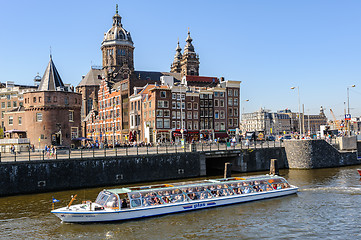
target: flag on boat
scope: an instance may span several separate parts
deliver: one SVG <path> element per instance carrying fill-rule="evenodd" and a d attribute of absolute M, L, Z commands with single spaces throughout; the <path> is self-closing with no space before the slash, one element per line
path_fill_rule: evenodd
<path fill-rule="evenodd" d="M 52 202 L 55 203 L 61 201 L 59 200 L 58 200 L 53 197 L 52 198 Z"/>

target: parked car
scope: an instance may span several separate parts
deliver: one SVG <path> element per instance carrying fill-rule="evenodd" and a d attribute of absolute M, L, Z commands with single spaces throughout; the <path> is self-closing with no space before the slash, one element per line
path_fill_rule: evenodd
<path fill-rule="evenodd" d="M 282 136 L 278 139 L 281 141 L 285 140 L 289 140 L 292 139 L 291 135 L 286 135 Z"/>
<path fill-rule="evenodd" d="M 266 141 L 275 141 L 275 137 L 271 135 L 269 137 L 268 135 L 266 139 L 268 140 Z"/>

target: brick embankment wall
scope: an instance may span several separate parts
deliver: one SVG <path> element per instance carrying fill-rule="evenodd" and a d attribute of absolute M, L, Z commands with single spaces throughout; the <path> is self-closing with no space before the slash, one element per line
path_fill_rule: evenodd
<path fill-rule="evenodd" d="M 197 177 L 205 174 L 205 160 L 200 153 L 181 153 L 177 154 L 164 154 L 141 156 L 110 158 L 98 158 L 83 160 L 78 159 L 66 160 L 57 160 L 5 163 L 0 164 L 0 179 L 1 185 L 0 192 L 0 196 L 31 193 L 45 192 L 72 189 L 103 186 L 120 185 L 134 183 L 184 178 Z"/>
<path fill-rule="evenodd" d="M 323 140 L 289 140 L 284 142 L 285 149 L 288 162 L 290 169 L 310 169 L 317 168 L 338 167 L 352 165 L 361 164 L 361 161 L 357 160 L 357 151 L 339 151 Z"/>

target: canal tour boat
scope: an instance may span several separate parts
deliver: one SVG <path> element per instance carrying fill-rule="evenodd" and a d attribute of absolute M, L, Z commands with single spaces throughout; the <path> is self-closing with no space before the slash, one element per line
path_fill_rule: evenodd
<path fill-rule="evenodd" d="M 241 177 L 183 182 L 145 186 L 114 189 L 105 189 L 100 192 L 95 202 L 85 201 L 81 204 L 71 205 L 75 198 L 72 199 L 68 206 L 51 211 L 64 222 L 72 223 L 100 222 L 126 220 L 182 212 L 219 206 L 283 196 L 293 194 L 298 191 L 298 187 L 289 184 L 283 177 L 272 175 L 264 175 L 260 176 Z"/>

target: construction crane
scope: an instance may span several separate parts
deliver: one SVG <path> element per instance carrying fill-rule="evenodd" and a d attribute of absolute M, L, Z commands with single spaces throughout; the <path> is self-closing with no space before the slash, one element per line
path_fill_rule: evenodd
<path fill-rule="evenodd" d="M 342 121 L 343 120 L 337 120 L 335 116 L 333 111 L 332 110 L 331 108 L 330 111 L 332 115 L 334 120 L 333 123 L 333 129 L 336 129 L 341 130 L 342 126 L 341 127 Z"/>
<path fill-rule="evenodd" d="M 331 108 L 330 111 L 334 119 L 334 122 L 338 121 L 337 120 Z"/>

